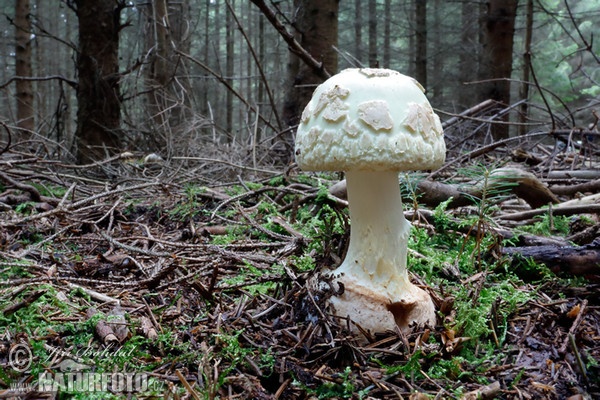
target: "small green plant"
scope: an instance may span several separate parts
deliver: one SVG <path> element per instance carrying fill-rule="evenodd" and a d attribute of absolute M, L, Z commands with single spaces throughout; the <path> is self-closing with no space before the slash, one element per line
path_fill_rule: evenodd
<path fill-rule="evenodd" d="M 427 372 L 430 377 L 434 379 L 451 380 L 459 380 L 463 377 L 465 373 L 462 364 L 467 361 L 463 357 L 457 356 L 449 359 L 441 359 L 432 365 Z"/>
<path fill-rule="evenodd" d="M 523 279 L 529 281 L 550 280 L 556 278 L 556 276 L 545 264 L 536 262 L 531 258 L 524 258 L 520 256 L 515 256 L 515 260 L 519 262 L 513 262 L 514 267 L 512 272 Z M 505 266 L 505 268 L 511 268 L 511 264 Z"/>
<path fill-rule="evenodd" d="M 65 187 L 54 185 L 47 185 L 35 182 L 30 184 L 39 191 L 40 195 L 49 197 L 60 198 L 64 196 L 67 191 Z"/>
<path fill-rule="evenodd" d="M 317 205 L 317 209 L 303 208 L 298 211 L 296 227 L 304 236 L 311 239 L 306 249 L 306 253 L 326 254 L 331 247 L 334 237 L 345 234 L 346 228 L 343 213 L 329 205 L 326 195 L 320 198 L 325 202 Z"/>
<path fill-rule="evenodd" d="M 245 288 L 250 294 L 267 293 L 273 290 L 277 286 L 277 282 L 270 280 L 254 283 L 259 278 L 263 277 L 266 273 L 279 274 L 283 271 L 282 266 L 277 264 L 272 265 L 269 269 L 261 269 L 246 261 L 243 266 L 236 275 L 222 280 L 223 284 L 230 286 L 236 286 L 244 284 Z"/>
<path fill-rule="evenodd" d="M 192 218 L 202 213 L 204 209 L 198 198 L 199 194 L 203 193 L 206 189 L 202 187 L 194 185 L 187 185 L 184 189 L 185 199 L 183 199 L 179 202 L 169 211 L 168 215 L 174 220 L 183 222 Z"/>
<path fill-rule="evenodd" d="M 343 372 L 337 374 L 335 382 L 326 381 L 320 385 L 315 389 L 308 389 L 308 391 L 317 396 L 318 399 L 327 399 L 338 398 L 349 399 L 353 397 L 353 395 L 357 393 L 356 388 L 351 379 L 352 371 L 350 367 L 346 367 Z M 359 392 L 359 398 L 363 398 L 361 392 Z"/>
<path fill-rule="evenodd" d="M 246 233 L 246 227 L 242 226 L 231 226 L 226 228 L 226 234 L 222 235 L 216 235 L 212 236 L 211 240 L 211 244 L 222 246 L 226 246 L 240 240 Z"/>
<path fill-rule="evenodd" d="M 570 217 L 566 216 L 555 216 L 549 212 L 534 218 L 536 220 L 533 225 L 528 225 L 521 227 L 522 231 L 531 233 L 537 235 L 550 236 L 556 234 L 565 236 L 569 234 L 570 228 Z"/>
<path fill-rule="evenodd" d="M 476 246 L 473 250 L 472 255 L 479 265 L 481 262 L 481 255 L 483 251 L 482 241 L 486 236 L 489 226 L 494 224 L 492 217 L 493 212 L 498 208 L 498 204 L 507 198 L 511 189 L 516 183 L 511 181 L 509 176 L 501 174 L 494 174 L 495 166 L 479 165 L 475 165 L 459 171 L 465 176 L 479 179 L 476 188 L 477 186 L 479 194 L 467 194 L 472 200 L 478 212 L 471 218 L 464 219 L 463 225 L 470 228 L 474 233 Z"/>
<path fill-rule="evenodd" d="M 531 297 L 530 293 L 516 288 L 511 282 L 503 280 L 498 282 L 490 282 L 479 291 L 478 295 L 474 297 L 472 288 L 461 288 L 456 297 L 456 312 L 455 327 L 460 331 L 462 336 L 469 337 L 473 339 L 470 343 L 474 345 L 483 340 L 488 342 L 492 339 L 496 346 L 503 343 L 506 334 L 508 317 Z M 494 317 L 496 326 L 491 322 Z M 498 332 L 494 331 L 497 327 Z"/>
<path fill-rule="evenodd" d="M 224 370 L 224 375 L 235 369 L 242 366 L 248 366 L 248 358 L 258 360 L 258 367 L 270 374 L 275 364 L 275 358 L 270 350 L 260 349 L 256 349 L 252 347 L 247 347 L 241 344 L 239 338 L 244 333 L 243 329 L 234 333 L 222 333 L 215 336 L 216 342 L 220 349 L 218 355 L 229 362 L 229 366 Z"/>
<path fill-rule="evenodd" d="M 306 272 L 314 270 L 315 264 L 314 258 L 308 255 L 304 255 L 299 257 L 297 256 L 291 256 L 290 259 L 291 264 L 295 266 L 298 272 Z"/>
<path fill-rule="evenodd" d="M 15 207 L 15 211 L 20 214 L 25 215 L 31 215 L 31 214 L 35 209 L 36 202 L 24 202 L 19 204 Z"/>

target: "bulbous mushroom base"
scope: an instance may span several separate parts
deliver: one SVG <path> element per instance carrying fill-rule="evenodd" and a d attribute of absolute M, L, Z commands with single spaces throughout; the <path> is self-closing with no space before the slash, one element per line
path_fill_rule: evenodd
<path fill-rule="evenodd" d="M 407 334 L 414 325 L 422 325 L 435 326 L 436 320 L 435 308 L 430 296 L 427 292 L 410 283 L 405 287 L 402 293 L 389 294 L 382 290 L 374 290 L 344 276 L 341 276 L 331 282 L 335 289 L 341 283 L 343 287 L 343 294 L 335 295 L 329 299 L 329 303 L 332 307 L 335 315 L 342 317 L 349 317 L 352 321 L 371 333 L 381 333 L 389 330 L 394 331 L 398 328 Z"/>

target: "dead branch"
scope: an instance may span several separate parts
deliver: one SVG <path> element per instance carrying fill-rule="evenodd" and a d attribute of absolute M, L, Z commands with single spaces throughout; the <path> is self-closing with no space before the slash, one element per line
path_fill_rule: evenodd
<path fill-rule="evenodd" d="M 41 201 L 41 196 L 38 190 L 34 187 L 30 185 L 22 183 L 13 179 L 3 172 L 0 172 L 0 179 L 6 183 L 15 187 L 20 190 L 27 192 L 30 194 L 32 200 L 37 202 Z"/>
<path fill-rule="evenodd" d="M 600 213 L 600 204 L 592 204 L 589 205 L 558 207 L 553 208 L 552 213 L 554 215 L 558 215 L 565 216 L 581 214 L 590 214 L 588 213 L 596 214 Z M 551 211 L 547 209 L 536 209 L 527 211 L 512 213 L 506 213 L 498 216 L 497 218 L 502 220 L 519 221 L 530 219 L 536 216 L 545 214 Z"/>
<path fill-rule="evenodd" d="M 491 107 L 495 104 L 495 100 L 488 99 L 466 110 L 461 113 L 450 118 L 442 123 L 442 127 L 445 129 L 457 123 L 466 118 L 479 113 L 483 112 Z"/>
<path fill-rule="evenodd" d="M 494 190 L 505 187 L 507 192 L 511 192 L 524 200 L 534 209 L 552 203 L 558 203 L 559 199 L 532 173 L 517 168 L 499 168 L 491 172 L 486 190 Z M 448 207 L 455 208 L 473 204 L 473 198 L 481 198 L 484 189 L 480 181 L 469 185 L 461 185 L 447 184 L 427 179 L 418 182 L 417 187 L 418 202 L 433 208 L 452 197 Z M 345 179 L 330 187 L 330 193 L 342 199 L 346 199 L 346 188 Z"/>
<path fill-rule="evenodd" d="M 500 147 L 506 146 L 510 143 L 517 141 L 523 141 L 525 137 L 517 136 L 497 141 L 486 146 L 480 147 L 472 151 L 447 161 L 443 166 L 436 170 L 431 172 L 427 177 L 428 179 L 432 179 L 451 167 L 453 165 L 459 164 L 467 160 L 471 160 L 488 153 Z M 531 138 L 543 136 L 548 136 L 550 132 L 535 132 L 527 135 L 526 138 Z"/>
<path fill-rule="evenodd" d="M 5 82 L 0 85 L 0 90 L 6 87 L 15 81 L 39 81 L 58 80 L 66 83 L 73 88 L 77 88 L 78 83 L 77 82 L 64 77 L 60 75 L 49 75 L 51 76 L 38 77 L 34 77 L 14 76 L 9 79 Z"/>
<path fill-rule="evenodd" d="M 461 400 L 479 400 L 494 399 L 500 393 L 501 387 L 499 380 L 488 385 L 482 387 L 474 391 L 469 392 L 464 394 L 461 398 Z"/>
<path fill-rule="evenodd" d="M 581 304 L 576 306 L 575 311 L 576 311 L 575 315 L 575 319 L 571 327 L 567 336 L 563 343 L 559 349 L 559 353 L 564 355 L 568 346 L 570 336 L 574 334 L 581 323 L 586 311 L 586 308 L 588 304 L 588 300 L 584 299 Z"/>
<path fill-rule="evenodd" d="M 261 77 L 263 84 L 271 105 L 271 111 L 273 114 L 277 123 L 278 130 L 282 129 L 281 121 L 279 116 L 278 107 L 274 99 L 269 83 L 267 79 L 262 65 L 243 26 L 240 22 L 234 10 L 229 1 L 226 1 L 226 5 L 246 43 L 255 63 L 255 65 Z"/>
<path fill-rule="evenodd" d="M 0 221 L 0 226 L 5 227 L 15 226 L 20 224 L 24 224 L 60 213 L 65 213 L 71 210 L 76 210 L 83 206 L 102 198 L 121 193 L 154 186 L 163 185 L 159 182 L 147 182 L 142 184 L 122 187 L 112 190 L 105 191 L 73 203 L 61 206 L 49 211 L 36 214 L 23 218 L 10 221 Z"/>
<path fill-rule="evenodd" d="M 279 33 L 290 48 L 291 51 L 299 56 L 306 64 L 312 68 L 316 75 L 320 77 L 324 80 L 332 76 L 325 68 L 322 62 L 317 61 L 309 52 L 305 50 L 302 46 L 278 19 L 274 11 L 262 0 L 251 0 L 261 11 L 272 25 Z"/>
<path fill-rule="evenodd" d="M 178 50 L 175 50 L 175 53 L 191 61 L 201 67 L 216 78 L 236 97 L 257 115 L 263 123 L 268 126 L 274 131 L 278 131 L 277 127 L 273 126 L 268 119 L 261 115 L 257 107 L 251 104 L 231 85 L 227 79 L 217 72 L 212 69 L 207 65 L 201 61 L 189 55 Z"/>
<path fill-rule="evenodd" d="M 112 328 L 104 319 L 99 319 L 95 326 L 95 330 L 96 334 L 103 344 L 108 345 L 113 345 L 119 343 L 119 340 Z M 86 312 L 86 316 L 89 320 L 94 316 L 100 312 L 94 308 L 89 308 Z"/>
<path fill-rule="evenodd" d="M 5 317 L 7 317 L 12 314 L 21 309 L 29 306 L 47 292 L 47 290 L 39 290 L 29 295 L 28 297 L 21 301 L 10 305 L 5 308 L 2 312 Z"/>
<path fill-rule="evenodd" d="M 553 185 L 548 188 L 556 195 L 573 195 L 577 193 L 594 192 L 600 191 L 600 179 L 595 179 L 595 180 L 578 184 L 566 185 Z"/>
<path fill-rule="evenodd" d="M 600 170 L 556 170 L 548 173 L 548 179 L 591 179 L 598 180 L 600 177 Z"/>
<path fill-rule="evenodd" d="M 588 245 L 582 246 L 531 246 L 506 248 L 502 249 L 502 254 L 510 256 L 518 256 L 522 259 L 531 259 L 537 263 L 546 265 L 549 269 L 555 273 L 566 273 L 581 276 L 600 275 L 600 241 L 597 240 Z"/>

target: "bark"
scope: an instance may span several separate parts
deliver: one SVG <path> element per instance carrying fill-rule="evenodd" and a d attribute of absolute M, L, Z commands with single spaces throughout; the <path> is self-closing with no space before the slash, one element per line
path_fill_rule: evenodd
<path fill-rule="evenodd" d="M 15 37 L 16 41 L 15 56 L 15 75 L 19 77 L 28 77 L 32 76 L 31 26 L 30 15 L 30 0 L 15 0 Z M 16 81 L 16 92 L 17 106 L 16 111 L 17 121 L 17 125 L 23 132 L 23 137 L 28 138 L 34 130 L 35 125 L 34 114 L 34 106 L 33 85 L 32 81 L 20 79 Z"/>
<path fill-rule="evenodd" d="M 490 191 L 501 189 L 506 190 L 506 193 L 512 193 L 525 201 L 534 209 L 550 204 L 555 204 L 559 202 L 558 198 L 540 181 L 532 174 L 528 172 L 516 169 L 498 169 L 491 174 L 487 190 Z M 481 186 L 476 184 L 468 187 L 448 184 L 429 180 L 424 180 L 418 183 L 417 192 L 420 196 L 419 201 L 424 204 L 433 207 L 438 205 L 442 202 L 452 198 L 448 207 L 454 208 L 473 204 L 473 198 L 481 198 L 483 192 Z"/>
<path fill-rule="evenodd" d="M 170 64 L 172 57 L 169 52 L 170 42 L 170 24 L 168 10 L 167 0 L 156 0 L 148 5 L 148 9 L 150 25 L 146 30 L 147 48 L 152 50 L 148 71 L 148 111 L 155 126 L 152 130 L 156 132 L 151 139 L 156 148 L 166 148 L 166 141 L 164 135 L 159 135 L 158 132 L 167 132 L 166 125 L 169 119 L 167 109 L 168 96 L 166 88 L 172 76 Z"/>
<path fill-rule="evenodd" d="M 157 132 L 149 139 L 153 142 L 152 148 L 161 150 L 170 149 L 174 130 L 184 120 L 184 111 L 189 102 L 189 95 L 184 92 L 191 93 L 190 85 L 187 79 L 176 74 L 182 63 L 175 50 L 189 54 L 189 42 L 186 38 L 185 32 L 189 15 L 189 10 L 186 2 L 170 2 L 166 0 L 157 0 L 147 4 L 149 22 L 146 27 L 147 50 L 150 55 L 147 78 L 148 92 L 148 109 L 155 126 L 148 131 Z"/>
<path fill-rule="evenodd" d="M 432 94 L 430 98 L 438 104 L 444 104 L 444 88 L 449 85 L 444 81 L 445 73 L 444 68 L 439 68 L 445 64 L 444 55 L 442 51 L 442 30 L 433 28 L 432 31 L 432 37 L 433 52 L 431 73 L 429 80 Z M 441 0 L 434 0 L 433 13 L 433 27 L 438 27 L 442 26 L 442 19 L 443 5 Z M 446 88 L 449 90 L 453 91 L 453 88 Z"/>
<path fill-rule="evenodd" d="M 355 8 L 354 21 L 355 45 L 355 52 L 354 57 L 360 62 L 362 62 L 362 50 L 363 46 L 362 41 L 363 41 L 362 34 L 362 27 L 363 23 L 362 16 L 362 0 L 355 0 L 354 4 Z"/>
<path fill-rule="evenodd" d="M 415 26 L 416 42 L 415 65 L 415 79 L 425 88 L 427 88 L 427 19 L 426 0 L 416 0 L 415 5 L 415 20 L 416 28 Z"/>
<path fill-rule="evenodd" d="M 379 62 L 377 54 L 377 12 L 376 10 L 377 4 L 376 0 L 368 0 L 368 11 L 369 15 L 368 26 L 368 55 L 369 67 L 379 67 Z"/>
<path fill-rule="evenodd" d="M 465 84 L 472 81 L 477 78 L 478 53 L 477 50 L 477 31 L 475 21 L 478 21 L 479 9 L 469 2 L 465 1 L 461 3 L 461 27 L 458 71 L 459 87 L 458 96 L 459 106 L 463 108 L 471 106 L 474 100 L 473 95 L 472 85 Z"/>
<path fill-rule="evenodd" d="M 513 263 L 517 264 L 524 259 L 530 259 L 534 261 L 546 265 L 553 273 L 564 273 L 581 276 L 600 276 L 600 241 L 597 240 L 585 246 L 532 246 L 509 248 L 504 248 L 501 252 L 505 255 L 514 256 Z"/>
<path fill-rule="evenodd" d="M 48 291 L 44 289 L 45 290 L 39 290 L 33 293 L 28 296 L 23 300 L 15 303 L 13 303 L 6 307 L 2 310 L 2 314 L 5 318 L 13 314 L 17 311 L 24 308 L 28 307 L 32 304 Z"/>
<path fill-rule="evenodd" d="M 165 86 L 171 77 L 169 65 L 170 57 L 169 53 L 170 31 L 170 26 L 169 15 L 167 5 L 167 0 L 156 0 L 152 3 L 153 11 L 153 24 L 154 42 L 153 44 L 156 48 L 156 54 L 152 62 L 151 69 L 151 76 L 160 86 Z"/>
<path fill-rule="evenodd" d="M 520 91 L 520 99 L 529 99 L 529 85 L 531 62 L 531 46 L 533 26 L 533 0 L 527 0 L 526 19 L 524 48 L 523 59 L 523 76 Z M 527 122 L 528 112 L 528 101 L 524 101 L 520 107 L 519 122 L 523 124 L 519 126 L 519 134 L 522 135 L 526 134 L 529 128 L 525 124 Z"/>
<path fill-rule="evenodd" d="M 332 46 L 337 46 L 338 18 L 339 0 L 294 0 L 296 11 L 294 25 L 297 31 L 296 42 L 309 54 L 321 63 L 323 69 L 317 70 L 313 66 L 299 60 L 295 53 L 291 52 L 288 67 L 288 88 L 285 98 L 283 112 L 284 123 L 291 127 L 297 125 L 303 109 L 309 101 L 316 86 L 324 80 L 323 70 L 333 73 L 337 72 L 337 54 Z M 283 143 L 286 147 L 282 161 L 290 160 L 293 152 L 291 136 L 282 137 Z M 260 3 L 253 0 L 255 4 Z M 303 60 L 307 58 L 303 55 Z"/>
<path fill-rule="evenodd" d="M 384 32 L 383 55 L 383 63 L 382 67 L 386 68 L 390 68 L 391 56 L 391 20 L 392 16 L 391 9 L 391 0 L 385 0 L 384 5 Z"/>
<path fill-rule="evenodd" d="M 263 68 L 266 64 L 266 54 L 265 33 L 265 29 L 264 18 L 259 15 L 258 18 L 258 60 L 259 68 Z M 265 90 L 266 80 L 260 80 L 258 88 L 258 104 L 265 104 Z M 272 97 L 272 93 L 269 92 L 269 103 L 271 106 L 275 106 L 275 102 Z M 278 113 L 276 110 L 272 110 L 275 112 L 276 118 L 278 122 L 278 126 L 281 130 L 281 125 L 279 119 Z M 256 140 L 260 142 L 262 130 L 258 130 Z"/>
<path fill-rule="evenodd" d="M 232 87 L 234 86 L 234 81 L 233 77 L 234 71 L 234 24 L 231 10 L 226 13 L 226 78 Z M 233 95 L 231 91 L 227 91 L 226 98 L 226 124 L 225 128 L 228 135 L 228 140 L 230 143 L 233 139 Z"/>
<path fill-rule="evenodd" d="M 512 73 L 513 49 L 514 33 L 516 14 L 518 0 L 490 0 L 484 19 L 484 61 L 482 66 L 484 69 L 482 78 L 486 80 L 480 92 L 481 100 L 492 99 L 506 105 L 510 104 L 510 78 Z M 491 131 L 497 141 L 508 137 L 508 124 L 496 124 Z"/>
<path fill-rule="evenodd" d="M 79 163 L 89 163 L 120 151 L 121 136 L 120 125 L 119 63 L 118 54 L 120 23 L 120 13 L 125 4 L 110 0 L 74 0 L 79 24 L 79 44 L 77 64 L 77 70 L 79 78 L 77 93 L 78 106 L 76 135 L 78 144 L 77 156 Z"/>

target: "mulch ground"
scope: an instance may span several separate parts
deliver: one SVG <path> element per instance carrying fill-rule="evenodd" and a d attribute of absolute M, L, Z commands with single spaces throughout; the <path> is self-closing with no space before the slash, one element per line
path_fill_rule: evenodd
<path fill-rule="evenodd" d="M 147 358 L 131 361 L 155 366 L 151 376 L 181 388 L 187 386 L 185 398 L 206 397 L 272 399 L 343 398 L 453 398 L 455 393 L 464 392 L 463 398 L 537 399 L 600 399 L 600 300 L 598 283 L 582 280 L 573 287 L 552 279 L 524 283 L 535 296 L 509 317 L 506 327 L 493 327 L 501 336 L 490 364 L 469 363 L 460 356 L 463 343 L 478 338 L 463 338 L 448 329 L 442 318 L 452 316 L 452 305 L 445 304 L 439 288 L 431 288 L 442 312 L 437 326 L 405 335 L 391 332 L 362 342 L 349 332 L 348 322 L 330 316 L 325 306 L 326 293 L 316 293 L 306 284 L 313 272 L 302 272 L 288 257 L 301 254 L 309 240 L 281 221 L 277 233 L 247 216 L 262 201 L 287 211 L 315 199 L 318 189 L 296 181 L 290 174 L 281 186 L 244 190 L 239 194 L 228 194 L 227 185 L 215 186 L 193 195 L 194 206 L 202 209 L 188 218 L 178 219 L 172 210 L 184 210 L 192 201 L 186 186 L 202 166 L 146 165 L 115 158 L 84 170 L 19 154 L 6 154 L 1 157 L 0 230 L 0 269 L 11 278 L 0 282 L 0 301 L 4 306 L 4 320 L 30 307 L 57 311 L 46 314 L 51 330 L 41 335 L 5 325 L 0 330 L 0 362 L 6 367 L 10 345 L 20 341 L 62 349 L 65 353 L 51 365 L 79 352 L 69 329 L 59 330 L 60 325 L 84 324 L 96 313 L 127 316 L 127 324 L 95 327 L 92 345 L 100 349 L 112 343 L 124 343 L 138 337 L 156 339 L 155 345 L 144 348 Z M 455 367 L 443 380 L 427 376 L 428 367 L 441 359 L 454 363 Z M 247 232 L 245 240 L 215 245 L 214 237 L 224 237 L 230 228 Z M 32 182 L 69 188 L 62 196 L 44 196 Z M 8 378 L 25 383 L 30 375 L 5 375 L 0 381 L 5 397 L 10 397 Z M 246 181 L 227 174 L 235 166 L 211 163 L 210 167 L 230 178 L 232 184 Z M 252 284 L 272 282 L 272 290 L 264 294 L 250 290 Z M 164 332 L 173 332 L 172 342 L 167 345 L 158 339 Z M 319 268 L 336 261 L 316 254 Z M 38 302 L 39 298 L 52 292 L 58 298 Z M 490 325 L 497 323 L 493 310 L 488 317 Z M 243 274 L 248 267 L 261 273 Z M 63 301 L 61 312 L 53 302 Z M 340 237 L 339 249 L 348 237 Z M 481 275 L 468 283 L 475 286 Z"/>

